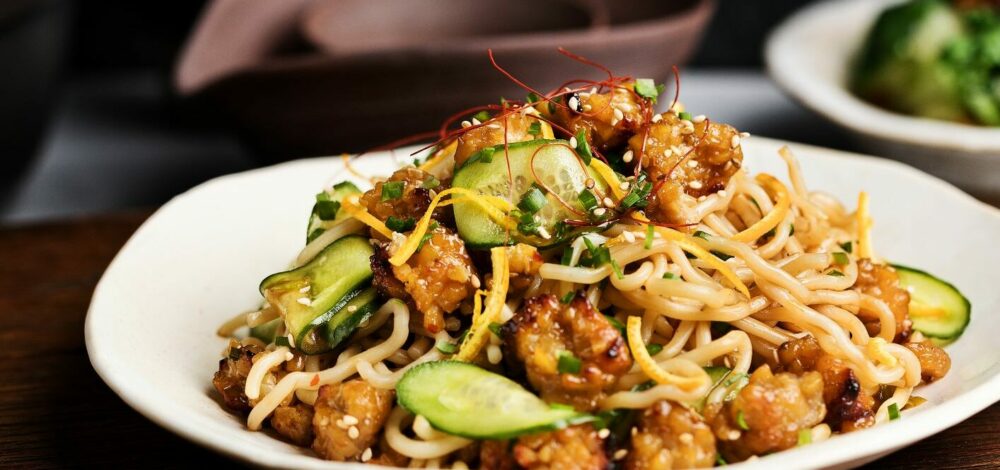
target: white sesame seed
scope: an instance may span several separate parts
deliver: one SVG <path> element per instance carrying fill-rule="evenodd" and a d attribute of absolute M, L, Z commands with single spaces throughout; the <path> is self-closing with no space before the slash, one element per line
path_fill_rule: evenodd
<path fill-rule="evenodd" d="M 689 185 L 692 189 L 700 189 L 704 186 L 703 185 L 700 181 L 695 180 L 690 182 Z"/>
<path fill-rule="evenodd" d="M 352 439 L 356 439 L 359 437 L 360 433 L 359 429 L 355 426 L 350 426 L 348 429 L 348 436 Z"/>
<path fill-rule="evenodd" d="M 730 440 L 738 440 L 741 435 L 740 431 L 735 430 L 731 430 L 726 437 Z"/>
<path fill-rule="evenodd" d="M 302 297 L 297 299 L 298 303 L 306 306 L 310 306 L 312 302 L 311 302 L 310 298 Z"/>
<path fill-rule="evenodd" d="M 697 198 L 698 202 L 702 202 L 706 200 L 708 196 L 702 195 Z"/>
<path fill-rule="evenodd" d="M 598 217 L 599 217 L 603 216 L 606 212 L 606 209 L 604 208 L 597 208 L 593 210 L 593 214 Z"/>
<path fill-rule="evenodd" d="M 351 313 L 356 312 L 358 308 L 356 305 L 351 305 L 346 309 Z"/>
<path fill-rule="evenodd" d="M 341 419 L 338 419 L 335 423 L 335 424 L 338 428 L 345 429 L 349 426 Z"/>
<path fill-rule="evenodd" d="M 694 129 L 693 124 L 690 124 L 690 121 L 681 121 L 689 124 L 681 126 L 681 133 L 686 135 L 694 133 Z"/>
<path fill-rule="evenodd" d="M 294 355 L 290 352 L 286 352 L 285 357 L 285 361 L 288 362 L 293 360 L 294 359 Z"/>
<path fill-rule="evenodd" d="M 606 439 L 610 434 L 610 430 L 606 428 L 602 429 L 598 432 L 598 437 L 602 439 Z"/>
<path fill-rule="evenodd" d="M 576 148 L 578 143 L 578 142 L 575 136 L 570 138 L 569 143 L 570 147 Z"/>
<path fill-rule="evenodd" d="M 596 87 L 592 87 L 589 91 L 590 94 L 593 94 L 597 92 L 597 88 Z"/>
<path fill-rule="evenodd" d="M 691 433 L 685 432 L 679 435 L 679 441 L 684 444 L 689 445 L 694 442 L 693 441 L 693 436 Z"/>
<path fill-rule="evenodd" d="M 621 109 L 615 108 L 614 109 L 613 114 L 615 119 L 619 121 L 623 120 L 624 118 L 624 114 Z"/>
<path fill-rule="evenodd" d="M 579 101 L 577 97 L 573 96 L 568 99 L 567 104 L 573 111 L 576 111 L 580 109 L 579 106 Z"/>
<path fill-rule="evenodd" d="M 632 150 L 629 150 L 624 153 L 622 158 L 625 163 L 629 163 L 633 160 L 634 154 Z"/>
<path fill-rule="evenodd" d="M 724 198 L 727 197 L 728 192 L 727 194 L 726 190 L 722 190 L 718 191 L 718 193 L 719 196 Z"/>
<path fill-rule="evenodd" d="M 351 425 L 355 425 L 359 423 L 359 420 L 355 417 L 353 415 L 347 414 L 342 418 L 344 423 L 350 426 Z"/>
<path fill-rule="evenodd" d="M 609 197 L 605 197 L 603 200 L 604 205 L 608 207 L 614 207 L 614 201 Z"/>
<path fill-rule="evenodd" d="M 463 128 L 467 128 L 472 126 L 472 123 L 468 121 L 462 121 L 461 123 L 461 127 Z"/>
<path fill-rule="evenodd" d="M 690 168 L 695 168 L 698 166 L 698 162 L 695 160 L 688 160 L 687 165 Z"/>
<path fill-rule="evenodd" d="M 586 112 L 588 112 L 592 110 L 592 105 L 588 103 L 589 104 L 583 104 L 582 106 L 582 110 Z"/>
<path fill-rule="evenodd" d="M 373 453 L 371 448 L 370 447 L 365 449 L 361 456 L 361 461 L 364 462 L 371 460 L 372 456 Z"/>
<path fill-rule="evenodd" d="M 741 139 L 739 135 L 734 135 L 731 140 L 731 147 L 734 148 L 739 147 L 741 143 Z"/>
<path fill-rule="evenodd" d="M 310 291 L 311 289 L 311 285 L 307 285 L 299 290 L 300 293 L 306 293 Z"/>
<path fill-rule="evenodd" d="M 633 243 L 637 240 L 635 236 L 632 232 L 626 231 L 625 230 L 622 234 L 623 238 L 629 243 Z"/>
<path fill-rule="evenodd" d="M 481 282 L 477 275 L 472 275 L 470 281 L 473 288 L 477 289 L 481 287 Z"/>
<path fill-rule="evenodd" d="M 630 186 L 628 181 L 624 181 L 619 184 L 619 188 L 624 191 L 626 191 L 629 189 L 629 185 Z"/>
<path fill-rule="evenodd" d="M 585 187 L 588 189 L 592 189 L 595 187 L 596 183 L 594 179 L 590 178 L 588 178 L 585 182 Z"/>
<path fill-rule="evenodd" d="M 705 121 L 706 120 L 706 116 L 704 115 L 698 115 L 693 118 L 692 117 L 692 122 L 695 123 L 700 123 Z"/>
<path fill-rule="evenodd" d="M 611 126 L 616 126 L 619 121 L 619 119 L 615 118 L 614 117 L 611 121 Z"/>
<path fill-rule="evenodd" d="M 471 121 L 472 125 L 478 125 L 483 124 L 477 118 L 473 117 Z"/>
<path fill-rule="evenodd" d="M 672 154 L 681 155 L 681 152 L 679 148 L 675 145 L 669 148 L 669 154 L 667 150 L 664 151 L 665 155 L 665 156 L 669 157 L 671 153 Z"/>
<path fill-rule="evenodd" d="M 661 121 L 662 119 L 662 115 L 660 114 L 655 114 L 652 118 L 652 122 L 655 123 L 657 123 Z"/>
<path fill-rule="evenodd" d="M 615 452 L 613 456 L 613 460 L 620 460 L 624 459 L 627 455 L 629 450 L 625 449 L 619 449 L 619 450 Z"/>

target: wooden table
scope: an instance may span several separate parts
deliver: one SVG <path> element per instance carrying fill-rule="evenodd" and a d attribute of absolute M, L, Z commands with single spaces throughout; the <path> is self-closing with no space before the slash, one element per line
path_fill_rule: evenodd
<path fill-rule="evenodd" d="M 77 466 L 117 468 L 154 467 L 180 467 L 188 464 L 234 466 L 238 465 L 160 429 L 123 403 L 101 380 L 90 366 L 84 345 L 83 324 L 92 291 L 107 264 L 148 213 L 140 212 L 26 226 L 0 230 L 0 351 L 0 467 L 60 467 Z M 1000 403 L 956 426 L 871 464 L 869 468 L 1000 468 Z"/>

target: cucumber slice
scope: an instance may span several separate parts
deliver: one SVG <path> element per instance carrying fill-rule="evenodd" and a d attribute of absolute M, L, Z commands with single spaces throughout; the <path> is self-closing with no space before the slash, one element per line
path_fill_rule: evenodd
<path fill-rule="evenodd" d="M 312 241 L 328 229 L 329 227 L 345 218 L 350 216 L 340 205 L 340 201 L 349 194 L 361 194 L 360 189 L 350 181 L 344 181 L 335 185 L 330 189 L 318 194 L 317 200 L 312 209 L 306 233 L 307 235 L 306 242 L 307 244 Z M 335 217 L 330 218 L 328 213 L 331 209 L 335 209 Z M 322 217 L 326 215 L 326 220 Z"/>
<path fill-rule="evenodd" d="M 423 416 L 437 429 L 450 434 L 473 439 L 507 439 L 526 434 L 560 429 L 566 426 L 595 420 L 593 416 L 578 412 L 569 407 L 551 407 L 539 398 L 508 378 L 468 363 L 456 361 L 438 361 L 420 364 L 407 371 L 396 387 L 400 404 L 412 413 Z"/>
<path fill-rule="evenodd" d="M 267 344 L 269 344 L 274 341 L 277 329 L 281 322 L 281 318 L 276 318 L 268 322 L 250 328 L 249 335 L 262 341 Z"/>
<path fill-rule="evenodd" d="M 308 263 L 294 270 L 273 274 L 262 281 L 260 291 L 270 303 L 280 309 L 288 331 L 293 335 L 296 344 L 302 344 L 306 334 L 329 318 L 343 307 L 356 295 L 368 286 L 373 275 L 369 261 L 374 252 L 366 237 L 352 235 L 337 240 L 324 249 Z"/>
<path fill-rule="evenodd" d="M 603 193 L 606 189 L 600 177 L 591 169 L 582 165 L 579 158 L 566 141 L 540 139 L 524 142 L 510 143 L 507 148 L 510 166 L 510 175 L 503 145 L 485 149 L 474 155 L 456 172 L 451 185 L 499 197 L 516 205 L 527 190 L 540 181 L 544 187 L 558 194 L 561 199 L 578 211 L 587 212 L 578 199 L 587 179 L 593 179 Z M 495 223 L 475 203 L 458 201 L 453 205 L 458 232 L 470 248 L 485 248 L 522 242 L 541 247 L 558 243 L 569 237 L 558 238 L 557 223 L 569 219 L 580 219 L 584 217 L 569 210 L 552 194 L 545 194 L 546 203 L 535 213 L 540 226 L 551 235 L 551 239 L 519 233 L 509 233 Z M 513 189 L 509 182 L 513 176 Z"/>
<path fill-rule="evenodd" d="M 909 315 L 914 329 L 931 338 L 942 340 L 939 344 L 950 342 L 958 338 L 966 328 L 971 318 L 971 304 L 955 286 L 924 271 L 900 265 L 892 265 L 899 275 L 900 283 L 910 292 Z"/>
<path fill-rule="evenodd" d="M 717 388 L 722 387 L 728 389 L 723 401 L 728 401 L 735 398 L 735 394 L 739 392 L 748 382 L 749 378 L 747 374 L 736 372 L 728 368 L 720 366 L 708 366 L 703 368 L 710 378 L 712 385 L 704 397 L 690 404 L 691 407 L 699 411 L 703 409 L 709 394 L 713 393 Z"/>
<path fill-rule="evenodd" d="M 343 305 L 338 309 L 329 311 L 311 322 L 311 327 L 301 340 L 297 343 L 298 349 L 307 354 L 320 354 L 328 351 L 336 347 L 356 329 L 360 323 L 369 318 L 377 308 L 377 292 L 373 287 L 362 290 L 357 290 L 344 297 L 347 302 L 339 302 Z"/>

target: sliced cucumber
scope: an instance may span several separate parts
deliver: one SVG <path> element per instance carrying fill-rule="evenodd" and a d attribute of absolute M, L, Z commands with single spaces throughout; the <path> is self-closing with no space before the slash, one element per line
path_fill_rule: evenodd
<path fill-rule="evenodd" d="M 307 234 L 306 243 L 311 242 L 335 223 L 350 216 L 340 205 L 340 201 L 349 194 L 361 194 L 360 189 L 350 181 L 344 181 L 335 185 L 330 189 L 318 194 L 317 200 L 312 209 L 306 233 Z"/>
<path fill-rule="evenodd" d="M 592 421 L 593 416 L 575 411 L 570 407 L 552 407 L 510 379 L 465 362 L 453 361 L 436 361 L 418 365 L 409 370 L 398 383 L 396 389 L 400 404 L 412 413 L 423 416 L 438 430 L 454 435 L 475 439 L 507 439 L 526 434 L 559 429 L 569 425 Z"/>
<path fill-rule="evenodd" d="M 314 320 L 301 340 L 297 345 L 300 350 L 307 354 L 320 354 L 335 348 L 355 330 L 361 322 L 371 317 L 377 307 L 377 291 L 373 288 L 354 291 L 343 298 L 347 302 L 339 302 L 342 306 L 338 309 L 329 311 Z"/>
<path fill-rule="evenodd" d="M 925 335 L 945 343 L 955 340 L 963 333 L 971 318 L 971 304 L 955 286 L 924 271 L 900 265 L 893 265 L 903 286 L 910 294 L 909 315 L 913 328 Z"/>
<path fill-rule="evenodd" d="M 276 335 L 277 329 L 281 322 L 281 318 L 276 318 L 272 320 L 254 327 L 250 327 L 249 335 L 262 341 L 267 344 L 273 342 Z"/>
<path fill-rule="evenodd" d="M 369 261 L 374 251 L 366 237 L 352 235 L 337 240 L 324 249 L 308 263 L 296 269 L 271 275 L 261 282 L 260 291 L 270 303 L 280 309 L 288 331 L 293 335 L 296 344 L 301 344 L 308 333 L 328 319 L 368 286 L 373 275 Z"/>
<path fill-rule="evenodd" d="M 728 368 L 719 366 L 708 366 L 703 368 L 710 378 L 712 385 L 704 397 L 690 404 L 691 407 L 699 411 L 703 409 L 709 395 L 720 387 L 728 389 L 723 400 L 728 401 L 735 398 L 735 394 L 739 392 L 748 382 L 749 378 L 747 374 L 736 372 Z"/>
<path fill-rule="evenodd" d="M 517 231 L 509 233 L 491 220 L 487 214 L 476 204 L 459 200 L 454 205 L 455 218 L 459 234 L 469 247 L 476 248 L 485 248 L 519 242 L 540 246 L 548 246 L 559 242 L 557 224 L 568 219 L 583 219 L 586 212 L 579 199 L 580 192 L 585 189 L 587 179 L 593 179 L 602 193 L 607 189 L 593 170 L 584 166 L 566 141 L 542 139 L 508 144 L 506 158 L 503 145 L 487 148 L 474 155 L 456 171 L 452 186 L 479 191 L 483 194 L 497 196 L 517 205 L 523 195 L 536 184 L 557 194 L 558 198 L 552 193 L 545 194 L 546 203 L 535 214 L 540 227 L 552 237 L 547 239 L 537 235 L 526 235 Z M 581 213 L 575 213 L 565 207 L 560 199 Z M 508 174 L 508 159 L 511 170 Z"/>

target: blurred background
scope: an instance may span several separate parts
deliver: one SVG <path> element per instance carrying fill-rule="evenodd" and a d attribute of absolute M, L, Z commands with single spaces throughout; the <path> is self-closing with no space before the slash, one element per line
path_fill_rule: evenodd
<path fill-rule="evenodd" d="M 553 79 L 537 72 L 546 69 L 559 77 L 594 74 L 557 55 L 550 45 L 561 44 L 583 54 L 604 57 L 599 45 L 615 46 L 608 58 L 620 73 L 666 79 L 673 61 L 683 61 L 681 99 L 690 109 L 756 134 L 845 149 L 853 147 L 839 130 L 782 94 L 762 69 L 762 47 L 769 30 L 808 0 L 622 1 L 588 11 L 601 0 L 580 0 L 537 13 L 538 2 L 508 1 L 502 11 L 478 10 L 480 3 L 443 0 L 385 1 L 201 1 L 141 2 L 118 0 L 3 0 L 0 9 L 0 143 L 5 167 L 0 222 L 7 224 L 152 207 L 209 178 L 290 158 L 359 150 L 407 133 L 429 129 L 427 119 L 480 99 L 475 90 L 484 88 L 495 99 L 510 88 L 489 65 L 482 38 L 555 29 L 548 43 L 498 40 L 497 59 L 519 75 L 542 86 Z M 453 13 L 449 18 L 420 17 L 435 2 Z M 594 28 L 596 36 L 573 33 Z M 428 96 L 417 96 L 425 88 L 436 89 Z M 707 22 L 699 43 L 700 22 Z M 205 13 L 200 30 L 195 22 Z"/>

